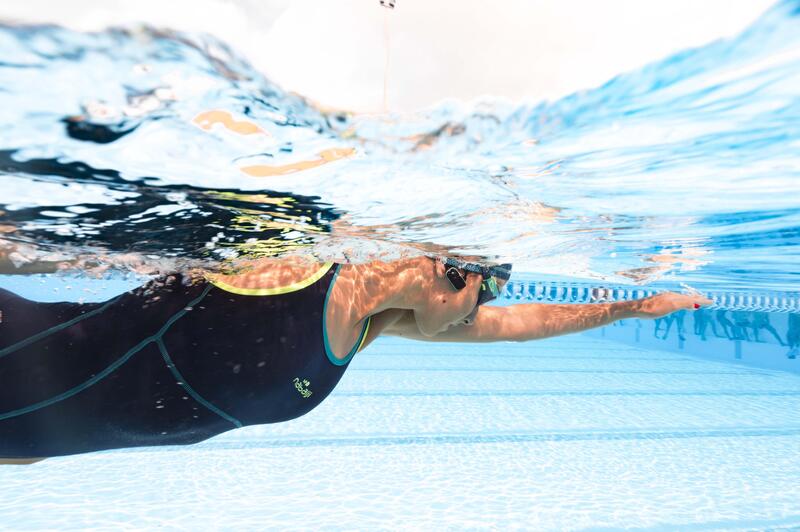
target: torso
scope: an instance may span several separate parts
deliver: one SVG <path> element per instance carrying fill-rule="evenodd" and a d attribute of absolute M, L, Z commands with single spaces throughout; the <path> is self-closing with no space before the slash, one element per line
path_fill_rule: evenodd
<path fill-rule="evenodd" d="M 365 330 L 373 340 L 385 324 L 379 316 L 373 329 L 356 268 L 299 261 L 261 262 L 245 273 L 211 276 L 195 285 L 149 285 L 102 305 L 38 304 L 11 297 L 5 325 L 27 322 L 26 332 L 13 327 L 3 329 L 11 335 L 0 343 L 5 347 L 0 372 L 14 383 L 14 375 L 40 379 L 6 389 L 9 395 L 0 402 L 0 428 L 8 447 L 0 456 L 19 457 L 64 454 L 110 448 L 171 443 L 192 443 L 237 426 L 291 419 L 315 407 L 334 388 L 356 348 L 365 346 Z M 26 342 L 44 330 L 48 337 Z M 60 328 L 67 319 L 75 324 Z M 34 426 L 47 429 L 30 432 Z"/>
<path fill-rule="evenodd" d="M 377 311 L 369 306 L 365 293 L 370 287 L 365 286 L 364 273 L 370 266 L 342 265 L 336 282 L 331 291 L 325 318 L 332 351 L 337 358 L 343 359 L 360 334 L 366 318 L 371 318 L 370 327 L 362 348 L 368 345 L 408 311 L 397 309 L 381 310 Z M 238 288 L 248 289 L 258 288 L 265 289 L 289 286 L 307 279 L 320 269 L 321 263 L 298 257 L 283 259 L 263 259 L 246 266 L 243 272 L 216 277 L 222 281 Z"/>

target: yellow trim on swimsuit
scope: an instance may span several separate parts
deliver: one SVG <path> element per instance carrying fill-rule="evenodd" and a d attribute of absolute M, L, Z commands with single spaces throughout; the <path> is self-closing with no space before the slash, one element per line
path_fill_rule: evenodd
<path fill-rule="evenodd" d="M 367 319 L 365 330 L 363 331 L 363 335 L 361 340 L 358 345 L 356 352 L 359 352 L 362 348 L 366 340 L 369 333 L 369 329 L 371 322 L 371 317 L 370 315 Z"/>
<path fill-rule="evenodd" d="M 334 264 L 333 262 L 326 262 L 323 266 L 312 275 L 310 277 L 283 287 L 261 288 L 245 288 L 234 286 L 209 276 L 206 278 L 209 282 L 218 288 L 235 294 L 253 296 L 261 296 L 280 295 L 300 290 L 309 286 L 316 282 L 326 274 Z"/>

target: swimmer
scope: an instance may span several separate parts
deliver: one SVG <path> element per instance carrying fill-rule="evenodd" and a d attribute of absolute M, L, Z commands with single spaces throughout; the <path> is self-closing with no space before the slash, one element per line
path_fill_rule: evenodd
<path fill-rule="evenodd" d="M 193 444 L 237 427 L 290 420 L 308 413 L 331 393 L 355 355 L 382 334 L 435 342 L 473 342 L 526 341 L 582 331 L 627 318 L 658 318 L 683 309 L 695 309 L 712 302 L 696 294 L 663 293 L 644 299 L 613 303 L 557 305 L 529 303 L 504 307 L 483 305 L 498 296 L 510 275 L 511 265 L 476 264 L 450 258 L 425 257 L 357 265 L 326 263 L 295 257 L 250 261 L 243 270 L 228 274 L 190 273 L 163 275 L 138 288 L 102 303 L 38 303 L 0 289 L 0 463 L 31 463 L 44 458 L 126 447 Z"/>

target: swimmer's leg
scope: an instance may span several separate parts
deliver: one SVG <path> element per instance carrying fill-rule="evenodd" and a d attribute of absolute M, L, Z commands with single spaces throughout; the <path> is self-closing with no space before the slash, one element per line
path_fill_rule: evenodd
<path fill-rule="evenodd" d="M 10 459 L 0 458 L 0 465 L 28 465 L 42 461 L 47 458 L 12 458 Z"/>
<path fill-rule="evenodd" d="M 765 330 L 769 332 L 774 336 L 781 346 L 785 346 L 787 345 L 781 338 L 778 332 L 772 325 L 768 324 L 761 327 L 765 329 Z"/>

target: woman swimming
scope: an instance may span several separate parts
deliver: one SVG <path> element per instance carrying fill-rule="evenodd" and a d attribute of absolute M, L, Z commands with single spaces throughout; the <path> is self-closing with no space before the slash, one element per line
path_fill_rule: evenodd
<path fill-rule="evenodd" d="M 159 277 L 139 288 L 100 304 L 35 303 L 0 289 L 0 456 L 8 463 L 28 463 L 44 457 L 137 446 L 192 444 L 240 426 L 277 422 L 301 416 L 317 406 L 336 386 L 354 355 L 382 334 L 428 341 L 465 342 L 522 341 L 576 332 L 632 317 L 655 318 L 711 302 L 701 296 L 664 293 L 641 300 L 602 304 L 568 305 L 519 304 L 507 307 L 481 306 L 497 295 L 510 275 L 510 266 L 485 266 L 452 260 L 421 257 L 394 262 L 345 265 L 295 258 L 252 261 L 245 270 L 234 274 L 176 274 Z"/>

